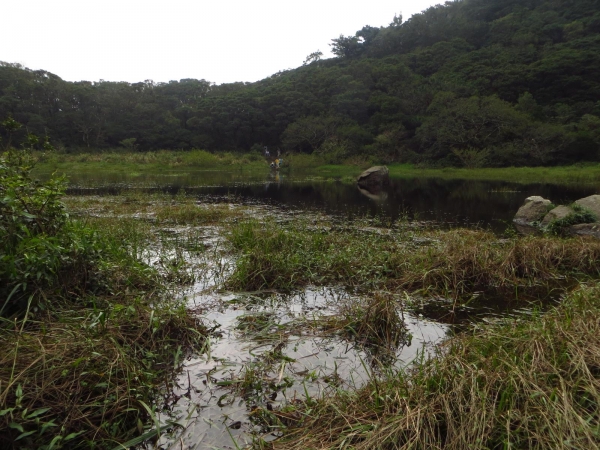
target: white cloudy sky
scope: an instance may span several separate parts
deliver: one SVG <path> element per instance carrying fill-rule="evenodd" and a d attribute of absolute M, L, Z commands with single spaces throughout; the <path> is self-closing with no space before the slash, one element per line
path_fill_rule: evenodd
<path fill-rule="evenodd" d="M 151 79 L 158 81 L 178 80 L 184 78 L 201 78 L 218 83 L 259 80 L 276 72 L 301 65 L 308 54 L 319 49 L 329 58 L 329 41 L 341 34 L 352 35 L 365 25 L 377 26 L 388 25 L 396 14 L 402 14 L 405 20 L 411 15 L 439 2 L 428 0 L 251 0 L 143 0 L 11 0 L 2 3 L 2 24 L 0 28 L 0 61 L 17 62 L 32 69 L 45 69 L 68 81 L 99 80 L 136 82 Z"/>

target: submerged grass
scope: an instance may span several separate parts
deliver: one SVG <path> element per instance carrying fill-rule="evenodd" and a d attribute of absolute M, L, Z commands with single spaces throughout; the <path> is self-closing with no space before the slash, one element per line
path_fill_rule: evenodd
<path fill-rule="evenodd" d="M 127 217 L 135 219 L 147 219 L 160 226 L 177 225 L 190 225 L 195 226 L 216 224 L 228 219 L 234 219 L 242 216 L 245 210 L 242 206 L 232 207 L 227 204 L 200 204 L 194 196 L 187 195 L 182 191 L 176 195 L 157 193 L 150 194 L 142 191 L 130 191 L 118 196 L 66 197 L 64 202 L 74 214 L 85 217 L 91 216 L 98 217 Z"/>
<path fill-rule="evenodd" d="M 405 323 L 403 309 L 403 301 L 396 296 L 388 292 L 377 291 L 361 298 L 340 306 L 338 314 L 313 317 L 307 325 L 311 326 L 314 334 L 322 334 L 327 335 L 336 334 L 347 340 L 352 342 L 365 351 L 371 367 L 385 368 L 396 362 L 398 349 L 403 346 L 411 344 L 412 336 Z"/>
<path fill-rule="evenodd" d="M 270 288 L 289 290 L 309 284 L 319 285 L 337 283 L 364 288 L 378 288 L 418 290 L 457 298 L 478 291 L 537 286 L 571 277 L 584 279 L 599 276 L 600 242 L 594 239 L 545 237 L 518 237 L 510 239 L 500 239 L 491 232 L 461 229 L 447 231 L 433 230 L 413 231 L 400 225 L 399 229 L 391 230 L 333 227 L 326 224 L 315 225 L 304 222 L 295 222 L 287 225 L 251 220 L 233 224 L 229 234 L 229 240 L 240 254 L 229 282 L 230 288 L 248 290 Z"/>
<path fill-rule="evenodd" d="M 335 396 L 297 406 L 288 405 L 285 410 L 272 412 L 287 425 L 282 439 L 270 444 L 260 442 L 255 445 L 261 448 L 312 449 L 390 449 L 425 448 L 454 449 L 477 448 L 598 448 L 600 444 L 600 325 L 600 285 L 581 288 L 574 292 L 558 307 L 549 313 L 476 328 L 472 333 L 461 334 L 447 342 L 437 358 L 419 361 L 407 372 L 394 373 L 380 379 L 373 377 L 365 387 L 355 392 L 339 391 Z"/>

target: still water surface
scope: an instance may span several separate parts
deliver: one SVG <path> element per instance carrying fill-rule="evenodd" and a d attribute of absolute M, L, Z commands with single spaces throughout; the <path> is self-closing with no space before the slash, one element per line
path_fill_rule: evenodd
<path fill-rule="evenodd" d="M 598 193 L 600 187 L 593 184 L 573 185 L 520 183 L 516 181 L 451 180 L 430 178 L 410 178 L 392 179 L 389 186 L 377 192 L 370 192 L 359 188 L 348 178 L 343 181 L 332 178 L 318 177 L 305 173 L 285 173 L 233 171 L 183 171 L 179 172 L 118 174 L 114 173 L 82 173 L 69 175 L 70 185 L 69 194 L 74 195 L 120 194 L 127 190 L 138 189 L 176 193 L 182 188 L 189 194 L 197 195 L 199 200 L 213 202 L 229 198 L 242 202 L 254 202 L 292 209 L 316 210 L 330 214 L 348 217 L 379 215 L 392 220 L 402 217 L 424 221 L 433 221 L 451 226 L 486 226 L 495 231 L 503 231 L 510 223 L 515 213 L 527 197 L 537 194 L 549 199 L 556 204 L 567 204 L 583 197 Z"/>

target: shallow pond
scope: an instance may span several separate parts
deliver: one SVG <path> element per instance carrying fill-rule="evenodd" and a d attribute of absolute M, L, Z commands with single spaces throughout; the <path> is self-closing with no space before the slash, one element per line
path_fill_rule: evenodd
<path fill-rule="evenodd" d="M 351 178 L 338 179 L 315 176 L 304 172 L 251 172 L 238 169 L 227 171 L 185 170 L 160 173 L 69 173 L 70 184 L 69 195 L 115 195 L 130 190 L 158 191 L 175 193 L 182 189 L 203 201 L 214 202 L 227 198 L 246 203 L 253 202 L 294 209 L 316 210 L 345 217 L 376 216 L 391 220 L 402 218 L 424 221 L 432 221 L 449 226 L 477 226 L 488 227 L 495 231 L 503 231 L 510 225 L 512 218 L 525 199 L 532 195 L 539 195 L 549 199 L 556 204 L 565 204 L 586 196 L 598 193 L 598 186 L 591 184 L 578 185 L 532 184 L 504 181 L 452 180 L 429 178 L 392 178 L 389 186 L 381 190 L 372 192 L 358 188 Z"/>
<path fill-rule="evenodd" d="M 203 273 L 184 294 L 189 306 L 205 319 L 213 333 L 205 354 L 188 356 L 175 386 L 165 391 L 164 406 L 159 414 L 162 424 L 173 424 L 152 447 L 166 449 L 244 448 L 258 437 L 267 440 L 277 439 L 279 426 L 273 414 L 287 405 L 328 394 L 338 389 L 355 389 L 382 371 L 400 371 L 416 359 L 435 354 L 446 337 L 475 322 L 528 313 L 528 303 L 509 304 L 503 299 L 477 297 L 467 306 L 455 308 L 450 298 L 398 298 L 398 314 L 404 325 L 402 338 L 384 354 L 331 324 L 330 319 L 342 316 L 345 309 L 361 304 L 365 296 L 338 286 L 312 287 L 286 295 L 276 292 L 225 292 L 218 289 L 233 264 L 232 256 L 222 249 L 223 239 L 217 226 L 164 229 L 156 231 L 173 238 L 194 231 L 202 239 L 202 247 L 214 249 L 200 256 L 183 248 L 184 257 L 204 268 Z M 284 220 L 290 213 L 308 215 L 318 213 L 342 218 L 371 217 L 374 224 L 402 219 L 433 223 L 437 226 L 482 226 L 501 233 L 509 226 L 514 213 L 528 196 L 541 195 L 557 203 L 566 203 L 597 192 L 594 186 L 568 186 L 463 180 L 419 179 L 393 179 L 388 187 L 378 192 L 361 191 L 353 182 L 282 173 L 245 174 L 241 172 L 188 172 L 157 175 L 75 174 L 70 177 L 69 196 L 118 196 L 132 191 L 176 193 L 183 189 L 201 203 L 226 203 L 257 207 L 261 214 L 275 215 Z M 145 255 L 150 264 L 161 257 L 160 252 Z"/>

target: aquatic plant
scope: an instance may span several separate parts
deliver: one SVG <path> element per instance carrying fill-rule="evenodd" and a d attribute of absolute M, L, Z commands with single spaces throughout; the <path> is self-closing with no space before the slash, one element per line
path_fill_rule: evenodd
<path fill-rule="evenodd" d="M 401 310 L 402 306 L 394 296 L 385 292 L 374 292 L 364 304 L 354 304 L 343 313 L 347 321 L 343 327 L 352 338 L 364 346 L 387 350 L 391 352 L 395 351 L 401 342 L 410 343 L 410 336 L 405 325 Z"/>
<path fill-rule="evenodd" d="M 546 231 L 551 234 L 561 236 L 566 235 L 570 226 L 578 224 L 591 223 L 597 222 L 598 219 L 594 213 L 581 205 L 574 203 L 569 206 L 574 211 L 566 217 L 552 221 L 546 228 Z"/>

